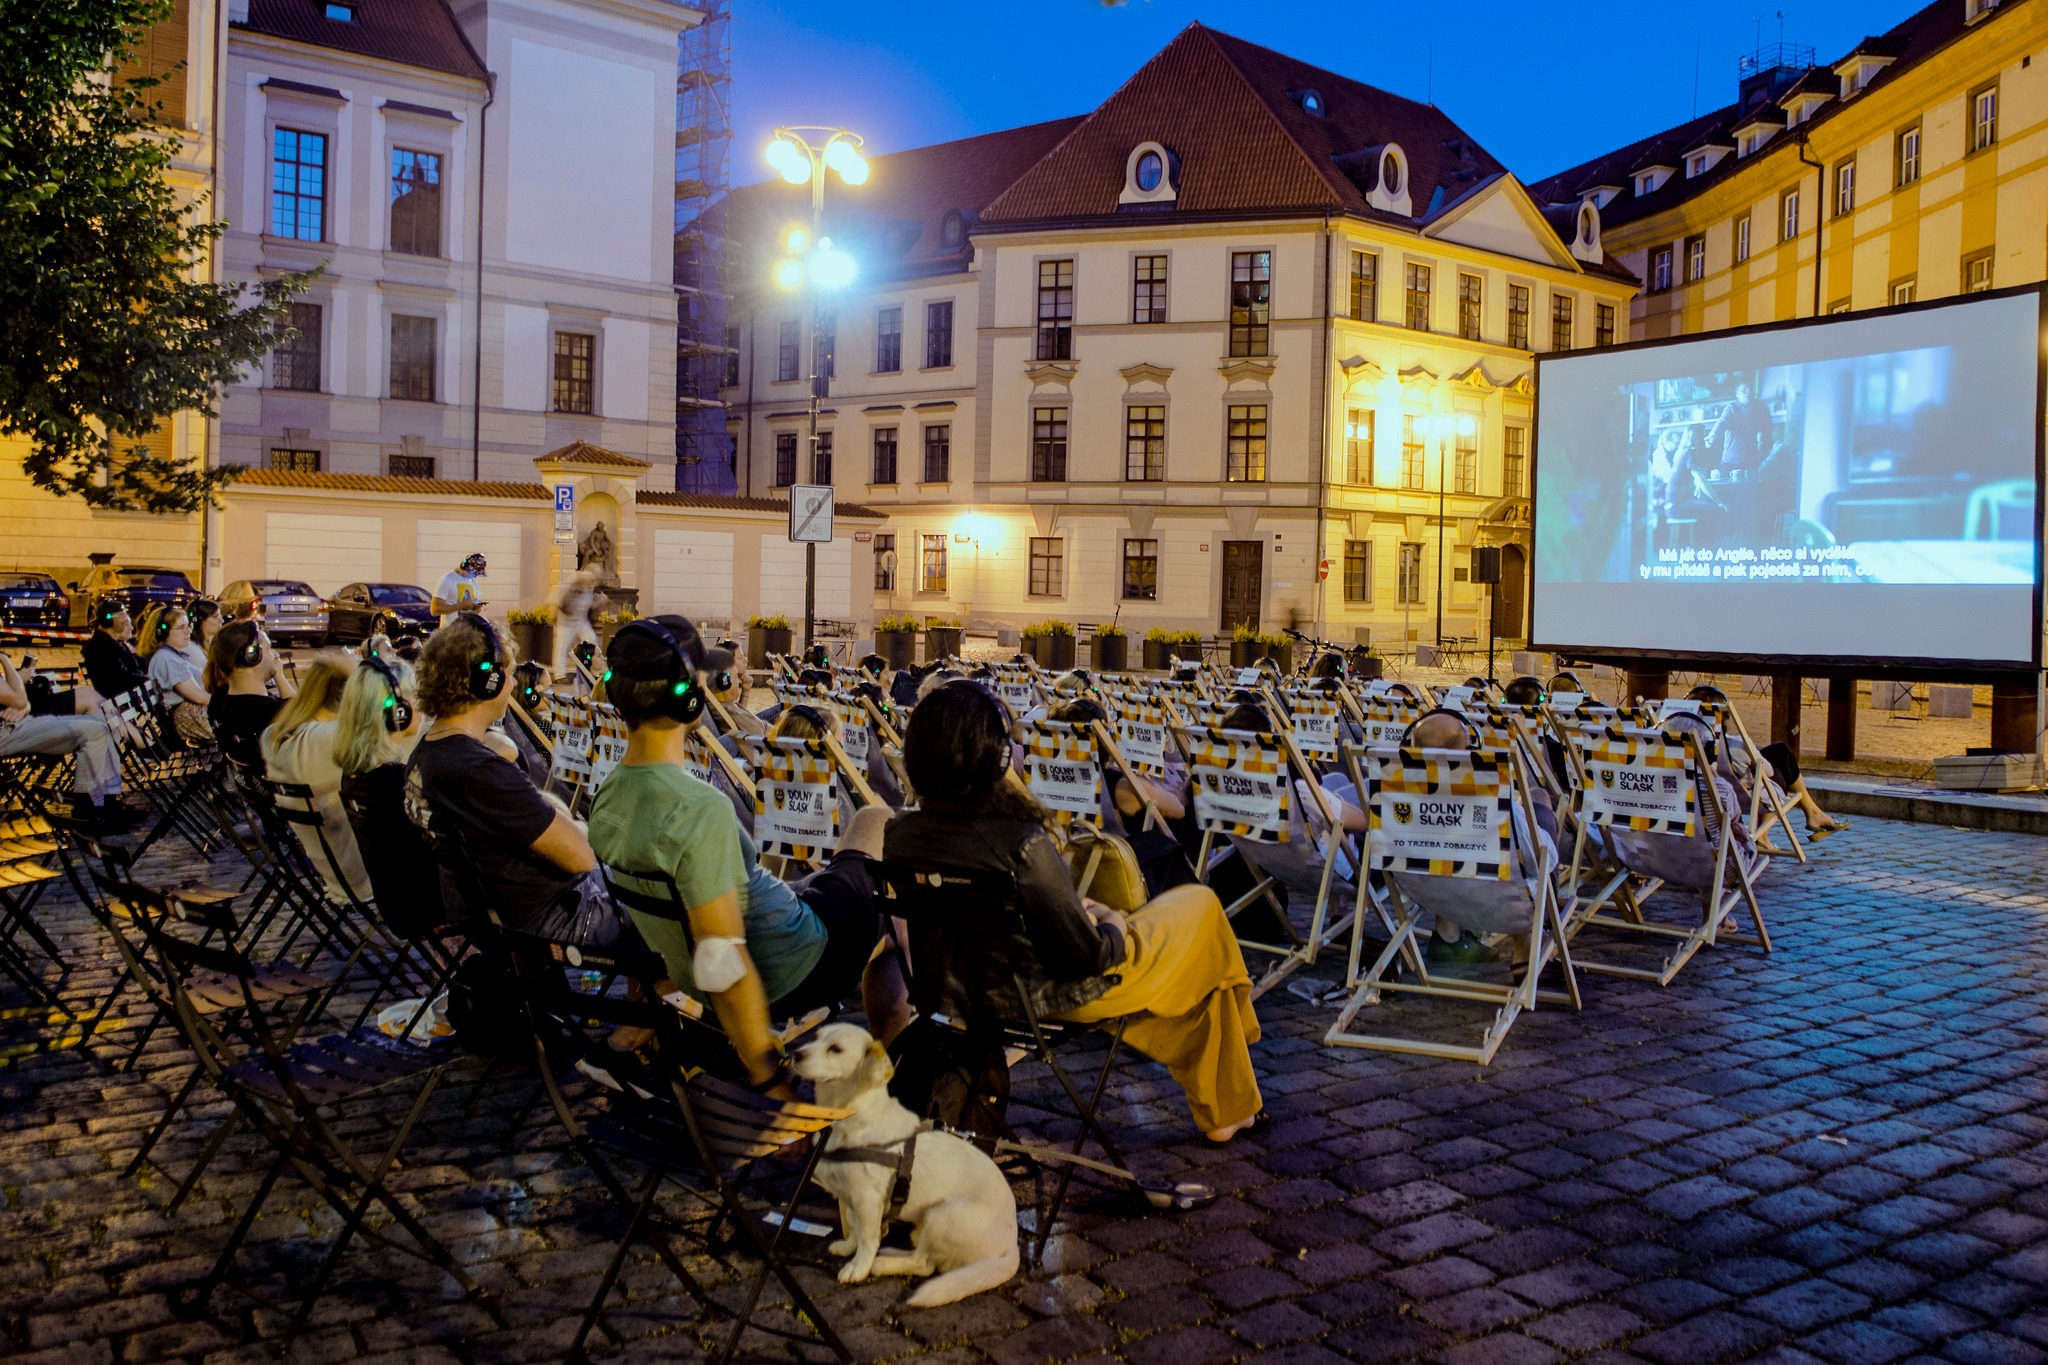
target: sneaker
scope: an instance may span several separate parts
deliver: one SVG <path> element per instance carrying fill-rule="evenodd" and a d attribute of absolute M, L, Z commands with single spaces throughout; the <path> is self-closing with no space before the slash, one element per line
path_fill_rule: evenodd
<path fill-rule="evenodd" d="M 1431 936 L 1427 955 L 1431 960 L 1452 963 L 1484 963 L 1498 960 L 1498 954 L 1478 937 L 1468 931 L 1461 934 L 1459 939 L 1448 942 L 1435 935 Z"/>

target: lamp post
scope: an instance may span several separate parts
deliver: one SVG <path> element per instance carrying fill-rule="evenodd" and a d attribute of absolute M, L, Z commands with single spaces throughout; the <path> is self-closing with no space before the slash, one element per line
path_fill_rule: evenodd
<path fill-rule="evenodd" d="M 1428 428 L 1438 439 L 1439 513 L 1437 524 L 1436 645 L 1441 652 L 1444 638 L 1445 564 L 1445 543 L 1447 527 L 1448 444 L 1455 435 L 1472 435 L 1476 433 L 1476 422 L 1470 415 L 1444 413 L 1426 419 Z"/>
<path fill-rule="evenodd" d="M 811 220 L 809 230 L 793 228 L 782 237 L 785 254 L 775 267 L 774 278 L 779 288 L 807 290 L 810 306 L 810 375 L 806 442 L 813 480 L 818 472 L 818 419 L 828 377 L 823 368 L 820 294 L 842 290 L 855 278 L 854 260 L 822 234 L 826 168 L 836 171 L 845 184 L 856 187 L 868 179 L 869 167 L 860 154 L 864 139 L 844 128 L 800 125 L 777 128 L 765 154 L 767 162 L 791 185 L 811 185 Z M 807 652 L 815 641 L 816 542 L 806 542 L 804 647 Z"/>

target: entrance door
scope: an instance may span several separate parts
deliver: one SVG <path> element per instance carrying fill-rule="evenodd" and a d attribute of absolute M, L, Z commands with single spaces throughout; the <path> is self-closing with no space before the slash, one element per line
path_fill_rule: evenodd
<path fill-rule="evenodd" d="M 1223 563 L 1221 630 L 1226 635 L 1241 624 L 1256 630 L 1260 620 L 1262 597 L 1262 561 L 1264 545 L 1261 541 L 1237 542 L 1222 542 Z"/>
<path fill-rule="evenodd" d="M 1495 632 L 1501 639 L 1525 639 L 1524 624 L 1525 556 L 1518 545 L 1509 544 L 1502 547 L 1500 581 L 1496 588 L 1496 619 Z"/>

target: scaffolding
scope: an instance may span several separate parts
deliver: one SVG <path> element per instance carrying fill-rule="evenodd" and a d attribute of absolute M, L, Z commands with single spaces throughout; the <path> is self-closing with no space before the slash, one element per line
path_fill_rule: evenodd
<path fill-rule="evenodd" d="M 721 393 L 736 354 L 728 323 L 730 292 L 725 245 L 732 131 L 730 96 L 730 0 L 693 0 L 705 19 L 680 37 L 677 86 L 675 150 L 675 278 L 678 300 L 676 489 L 713 495 L 737 493 L 733 442 Z"/>

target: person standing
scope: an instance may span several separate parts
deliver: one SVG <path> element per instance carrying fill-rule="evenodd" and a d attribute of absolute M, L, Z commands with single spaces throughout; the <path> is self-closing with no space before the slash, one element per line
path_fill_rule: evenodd
<path fill-rule="evenodd" d="M 596 575 L 580 568 L 567 579 L 557 603 L 553 635 L 552 677 L 558 681 L 572 676 L 576 645 L 587 642 L 595 647 L 597 636 L 592 619 L 599 582 Z"/>
<path fill-rule="evenodd" d="M 488 603 L 480 596 L 479 581 L 487 575 L 486 557 L 478 551 L 466 557 L 457 568 L 444 576 L 434 592 L 432 610 L 443 625 L 450 616 L 462 612 L 479 610 Z"/>

